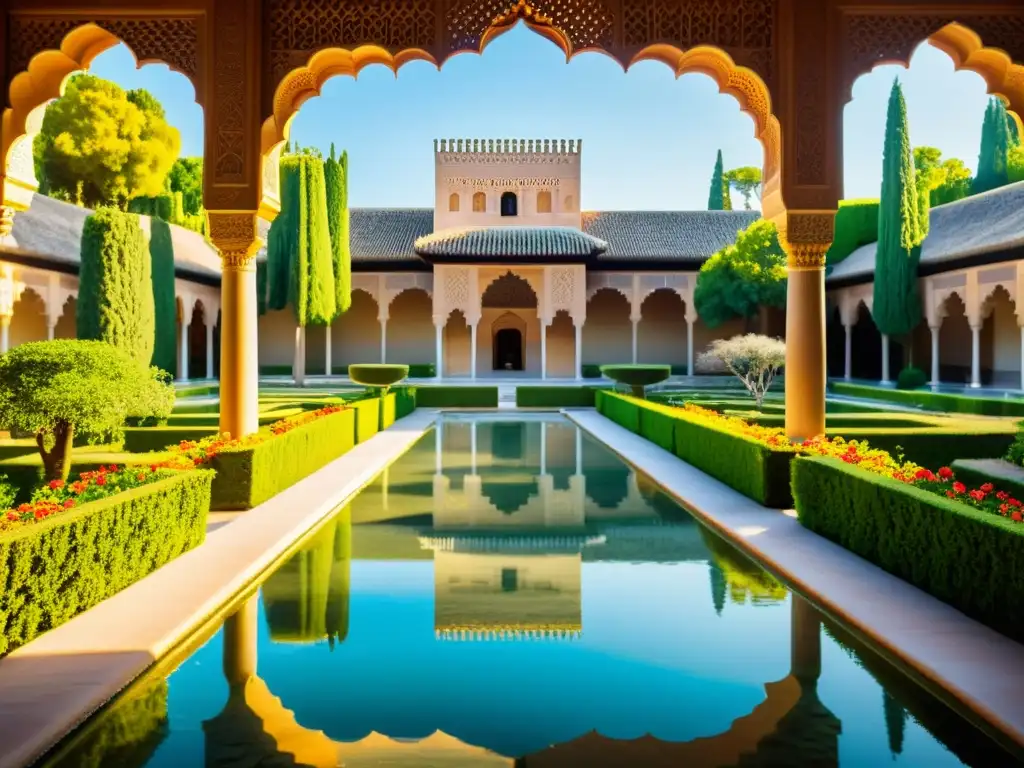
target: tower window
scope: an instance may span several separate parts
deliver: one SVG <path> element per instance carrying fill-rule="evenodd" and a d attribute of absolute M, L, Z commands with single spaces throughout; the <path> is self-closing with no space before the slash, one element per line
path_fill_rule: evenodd
<path fill-rule="evenodd" d="M 486 211 L 486 195 L 482 192 L 475 192 L 472 199 L 473 208 L 473 212 L 482 213 Z"/>
<path fill-rule="evenodd" d="M 552 213 L 552 196 L 550 191 L 546 190 L 542 190 L 537 193 L 537 213 Z"/>
<path fill-rule="evenodd" d="M 458 212 L 460 209 L 460 199 L 458 193 L 452 193 L 449 198 L 449 212 Z"/>
<path fill-rule="evenodd" d="M 500 210 L 501 216 L 518 216 L 518 202 L 517 195 L 513 192 L 509 191 L 503 193 L 500 199 Z"/>

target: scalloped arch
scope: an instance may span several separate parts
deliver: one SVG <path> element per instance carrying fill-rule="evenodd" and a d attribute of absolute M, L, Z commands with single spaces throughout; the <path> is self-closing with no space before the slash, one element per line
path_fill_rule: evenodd
<path fill-rule="evenodd" d="M 587 299 L 588 305 L 599 293 L 606 292 L 610 292 L 618 294 L 625 300 L 627 310 L 629 310 L 631 305 L 631 298 L 623 289 L 616 286 L 608 285 L 603 285 L 592 289 L 588 289 L 587 294 Z"/>
<path fill-rule="evenodd" d="M 136 53 L 123 39 L 94 23 L 88 22 L 73 29 L 65 35 L 58 50 L 44 50 L 32 57 L 26 70 L 15 75 L 11 80 L 8 93 L 9 106 L 3 111 L 0 150 L 0 159 L 5 169 L 11 147 L 27 133 L 33 120 L 33 112 L 51 100 L 60 97 L 68 77 L 78 71 L 86 70 L 97 56 L 118 44 L 124 44 L 139 68 L 158 62 L 187 77 L 194 88 L 196 102 L 202 105 L 200 90 L 191 76 L 169 62 L 159 59 L 139 59 Z"/>
<path fill-rule="evenodd" d="M 725 51 L 711 46 L 698 46 L 685 51 L 670 44 L 657 44 L 641 49 L 623 69 L 627 71 L 636 63 L 647 60 L 659 61 L 671 68 L 677 77 L 690 72 L 702 73 L 714 79 L 721 92 L 736 97 L 742 111 L 754 119 L 756 137 L 764 148 L 764 190 L 762 203 L 766 217 L 778 214 L 784 209 L 781 200 L 781 129 L 779 121 L 773 113 L 769 89 L 760 76 L 751 69 L 737 65 Z M 261 151 L 265 156 L 287 139 L 291 120 L 305 101 L 319 95 L 325 82 L 334 75 L 357 76 L 362 69 L 373 64 L 383 64 L 396 74 L 401 67 L 413 61 L 427 61 L 439 68 L 443 64 L 425 49 L 407 49 L 393 55 L 381 46 L 365 45 L 351 50 L 332 48 L 314 52 L 307 64 L 286 74 L 276 86 L 272 102 L 272 113 L 261 126 Z M 611 53 L 599 48 L 573 50 L 568 37 L 556 27 L 514 8 L 506 17 L 496 19 L 482 37 L 479 49 L 455 52 L 482 54 L 487 44 L 522 20 L 532 30 L 555 43 L 566 55 L 567 61 L 584 52 L 600 52 L 617 61 Z"/>

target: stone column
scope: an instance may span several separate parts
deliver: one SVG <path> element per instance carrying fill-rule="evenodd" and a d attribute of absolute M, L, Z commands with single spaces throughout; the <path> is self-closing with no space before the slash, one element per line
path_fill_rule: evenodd
<path fill-rule="evenodd" d="M 223 627 L 223 670 L 230 687 L 240 686 L 256 675 L 257 665 L 258 613 L 258 598 L 255 594 L 239 607 L 238 611 L 225 619 Z"/>
<path fill-rule="evenodd" d="M 479 319 L 475 319 L 470 325 L 470 363 L 471 379 L 476 379 L 477 375 L 477 331 Z"/>
<path fill-rule="evenodd" d="M 575 430 L 575 474 L 578 476 L 582 476 L 583 472 L 583 444 L 582 429 L 576 425 Z"/>
<path fill-rule="evenodd" d="M 884 385 L 890 383 L 890 337 L 886 334 L 881 334 L 881 381 Z"/>
<path fill-rule="evenodd" d="M 4 314 L 0 316 L 0 354 L 4 354 L 9 351 L 10 347 L 9 336 L 9 331 L 12 318 L 12 315 Z"/>
<path fill-rule="evenodd" d="M 331 324 L 327 324 L 325 328 L 325 375 L 329 377 L 333 374 L 332 357 L 332 329 Z"/>
<path fill-rule="evenodd" d="M 443 378 L 443 343 L 444 321 L 434 317 L 436 335 L 435 346 L 435 374 L 438 379 Z"/>
<path fill-rule="evenodd" d="M 257 234 L 255 213 L 224 213 L 209 211 L 210 240 L 220 250 L 222 262 L 221 305 L 220 430 L 237 438 L 258 431 L 258 372 L 257 301 L 255 256 L 260 244 Z"/>
<path fill-rule="evenodd" d="M 583 323 L 575 323 L 575 378 L 582 381 L 582 333 Z"/>
<path fill-rule="evenodd" d="M 547 465 L 546 461 L 547 453 L 546 447 L 547 433 L 547 423 L 542 421 L 540 425 L 540 475 L 547 475 Z"/>
<path fill-rule="evenodd" d="M 930 384 L 937 387 L 940 383 L 940 325 L 929 325 L 929 329 L 931 334 L 931 379 Z M 1022 343 L 1024 343 L 1024 336 L 1022 336 Z"/>
<path fill-rule="evenodd" d="M 214 320 L 217 314 L 210 312 L 206 320 L 206 379 L 214 379 Z"/>
<path fill-rule="evenodd" d="M 981 323 L 975 323 L 970 325 L 972 334 L 971 379 L 970 386 L 973 388 L 981 388 L 980 354 L 980 335 L 982 328 Z"/>
<path fill-rule="evenodd" d="M 638 364 L 638 325 L 640 321 L 641 317 L 631 317 L 631 336 L 632 364 Z"/>
<path fill-rule="evenodd" d="M 387 318 L 382 318 L 380 321 L 380 361 L 382 364 L 386 363 L 387 333 Z"/>
<path fill-rule="evenodd" d="M 0 354 L 6 353 L 10 349 L 9 332 L 16 299 L 16 283 L 14 277 L 14 267 L 10 264 L 3 264 L 0 268 Z M 8 235 L 13 221 L 13 211 L 9 208 L 2 208 L 0 212 L 5 218 L 0 221 L 0 226 L 5 227 Z M 4 229 L 0 229 L 0 234 L 4 233 Z"/>
<path fill-rule="evenodd" d="M 295 331 L 293 355 L 293 377 L 294 383 L 298 386 L 304 386 L 305 376 L 305 327 L 300 325 L 296 325 Z"/>
<path fill-rule="evenodd" d="M 788 264 L 785 381 L 786 433 L 792 439 L 804 439 L 823 434 L 825 430 L 825 398 L 827 379 L 825 345 L 825 301 L 824 278 L 825 255 L 830 245 L 833 232 L 834 211 L 789 211 L 776 223 L 780 225 L 780 240 L 786 250 Z"/>
<path fill-rule="evenodd" d="M 190 308 L 183 308 L 183 315 L 180 328 L 178 374 L 178 381 L 187 382 L 189 378 L 189 333 L 191 317 Z"/>
<path fill-rule="evenodd" d="M 55 330 L 58 320 L 51 319 L 51 316 L 47 315 L 47 340 L 51 341 L 55 339 Z"/>
<path fill-rule="evenodd" d="M 542 379 L 547 379 L 547 349 L 546 345 L 547 329 L 547 320 L 541 316 L 540 321 L 540 346 L 541 368 L 541 375 Z"/>
<path fill-rule="evenodd" d="M 692 298 L 687 304 L 685 318 L 687 325 L 687 377 L 694 377 L 694 326 L 698 316 L 694 308 L 692 308 Z"/>
<path fill-rule="evenodd" d="M 852 339 L 853 325 L 844 325 L 845 337 L 844 366 L 844 378 L 848 381 L 852 379 Z"/>

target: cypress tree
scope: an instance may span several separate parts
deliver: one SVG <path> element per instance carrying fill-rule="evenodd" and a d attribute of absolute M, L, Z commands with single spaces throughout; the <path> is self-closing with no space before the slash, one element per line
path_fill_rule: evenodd
<path fill-rule="evenodd" d="M 1006 111 L 1007 130 L 1008 140 L 1008 145 L 1010 149 L 1020 146 L 1021 140 L 1019 128 L 1016 120 L 1010 112 Z"/>
<path fill-rule="evenodd" d="M 983 123 L 978 168 L 971 193 L 976 194 L 998 188 L 1008 183 L 1007 156 L 1010 138 L 1007 122 L 1008 116 L 1002 103 L 999 99 L 994 98 L 989 100 Z"/>
<path fill-rule="evenodd" d="M 328 218 L 331 239 L 332 261 L 334 271 L 336 316 L 346 312 L 351 305 L 351 265 L 349 227 L 349 214 L 347 202 L 347 152 L 343 153 L 339 161 L 336 157 L 334 144 L 332 142 L 329 157 L 324 164 Z"/>
<path fill-rule="evenodd" d="M 299 325 L 327 325 L 335 316 L 335 291 L 323 161 L 312 155 L 307 154 L 296 157 L 300 167 L 297 246 L 292 255 L 289 288 L 289 299 Z"/>
<path fill-rule="evenodd" d="M 714 169 L 709 195 L 708 210 L 725 210 L 725 184 L 722 151 L 718 150 L 716 162 Z"/>
<path fill-rule="evenodd" d="M 177 308 L 175 292 L 175 275 L 173 243 L 169 224 L 155 217 L 151 222 L 149 252 L 151 263 L 155 334 L 152 360 L 152 364 L 170 373 L 176 372 L 177 356 Z"/>
<path fill-rule="evenodd" d="M 911 332 L 922 318 L 917 279 L 921 237 L 919 222 L 916 181 L 904 98 L 898 80 L 893 85 L 888 106 L 884 151 L 881 195 L 878 223 L 878 238 L 874 282 L 873 317 L 880 332 L 892 336 L 902 336 Z"/>
<path fill-rule="evenodd" d="M 81 243 L 80 288 L 76 314 L 77 338 L 106 341 L 123 350 L 144 365 L 149 366 L 153 358 L 155 331 L 154 296 L 151 264 L 138 216 L 107 208 L 98 210 L 85 220 Z"/>
<path fill-rule="evenodd" d="M 272 310 L 282 310 L 287 306 L 292 253 L 295 248 L 298 230 L 299 172 L 299 164 L 293 155 L 282 158 L 279 166 L 281 198 L 281 210 L 272 223 L 268 234 L 267 257 L 267 309 Z"/>
<path fill-rule="evenodd" d="M 904 744 L 906 724 L 908 716 L 906 711 L 887 691 L 883 691 L 883 710 L 890 752 L 894 757 L 902 754 Z"/>

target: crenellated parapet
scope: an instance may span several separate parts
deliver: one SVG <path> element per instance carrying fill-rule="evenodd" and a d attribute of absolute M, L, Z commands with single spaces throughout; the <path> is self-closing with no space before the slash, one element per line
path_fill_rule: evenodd
<path fill-rule="evenodd" d="M 477 155 L 518 155 L 517 161 L 522 162 L 522 155 L 535 155 L 556 156 L 579 155 L 582 151 L 582 139 L 523 139 L 451 138 L 434 140 L 434 148 L 435 154 L 452 156 L 453 161 L 462 155 L 473 156 L 466 159 L 478 160 Z"/>

